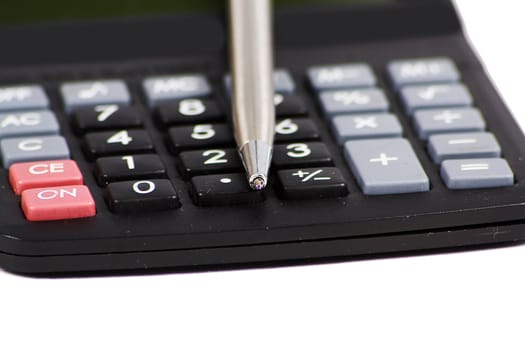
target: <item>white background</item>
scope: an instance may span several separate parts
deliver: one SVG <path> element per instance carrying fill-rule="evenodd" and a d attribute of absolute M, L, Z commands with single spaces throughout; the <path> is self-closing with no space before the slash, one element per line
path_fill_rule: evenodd
<path fill-rule="evenodd" d="M 300 267 L 135 277 L 64 279 L 35 279 L 20 277 L 0 271 L 0 349 L 306 349 L 525 349 L 525 245 L 519 247 L 462 253 L 354 262 Z M 489 71 L 521 125 L 525 127 L 525 106 L 523 102 L 525 54 L 523 50 L 525 27 L 523 20 L 524 4 L 517 0 L 482 1 L 462 0 L 457 2 L 470 35 Z"/>

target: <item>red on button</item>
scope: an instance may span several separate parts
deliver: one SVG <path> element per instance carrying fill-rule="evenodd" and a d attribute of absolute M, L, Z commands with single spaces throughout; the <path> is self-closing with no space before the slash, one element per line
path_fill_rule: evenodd
<path fill-rule="evenodd" d="M 49 161 L 41 161 L 21 163 L 17 163 L 10 166 L 9 171 L 9 179 L 14 191 L 18 195 L 27 189 L 57 186 L 76 185 L 83 185 L 83 177 L 75 161 L 71 160 L 51 160 Z"/>
<path fill-rule="evenodd" d="M 43 221 L 69 219 L 95 216 L 96 212 L 95 204 L 89 190 L 86 186 L 63 186 L 31 189 L 25 190 L 22 194 L 22 209 L 28 221 Z"/>

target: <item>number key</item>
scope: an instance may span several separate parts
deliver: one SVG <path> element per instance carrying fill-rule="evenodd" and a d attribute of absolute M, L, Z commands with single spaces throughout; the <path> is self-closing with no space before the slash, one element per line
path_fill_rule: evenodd
<path fill-rule="evenodd" d="M 129 181 L 110 183 L 107 188 L 107 199 L 110 210 L 116 213 L 139 213 L 180 208 L 181 205 L 174 188 L 169 180 L 163 179 L 151 180 L 147 180 Z"/>
<path fill-rule="evenodd" d="M 140 127 L 142 124 L 142 118 L 139 111 L 136 107 L 128 106 L 120 106 L 116 104 L 109 104 L 105 105 L 99 105 L 92 107 L 86 107 L 75 110 L 73 114 L 73 122 L 75 129 L 78 133 L 82 133 L 88 131 L 108 129 L 116 129 L 126 127 Z"/>
<path fill-rule="evenodd" d="M 149 154 L 145 155 L 131 155 L 107 157 L 100 158 L 96 160 L 95 175 L 100 185 L 104 186 L 111 182 L 140 179 L 143 178 L 162 178 L 166 176 L 166 170 L 159 156 L 154 154 Z"/>
<path fill-rule="evenodd" d="M 215 173 L 240 171 L 242 168 L 242 164 L 237 151 L 232 148 L 227 148 L 225 149 L 213 149 L 193 151 L 188 151 L 180 153 L 179 158 L 180 156 L 179 170 L 181 174 L 187 177 L 198 175 Z"/>
<path fill-rule="evenodd" d="M 85 153 L 88 158 L 93 159 L 102 156 L 143 152 L 150 152 L 154 150 L 153 144 L 147 132 L 143 130 L 123 130 L 119 131 L 89 133 L 85 135 Z"/>
<path fill-rule="evenodd" d="M 319 134 L 315 125 L 313 121 L 309 119 L 305 118 L 288 118 L 280 121 L 276 124 L 275 133 L 275 142 L 284 142 L 299 141 L 312 140 L 319 139 Z"/>
<path fill-rule="evenodd" d="M 224 114 L 217 103 L 217 102 L 212 99 L 204 99 L 190 98 L 177 101 L 165 102 L 160 103 L 157 110 L 158 117 L 161 123 L 166 125 L 181 124 L 192 124 L 219 120 L 224 118 Z"/>
<path fill-rule="evenodd" d="M 294 143 L 274 146 L 273 163 L 277 168 L 292 168 L 290 167 L 329 165 L 333 162 L 330 153 L 325 145 L 319 142 L 313 142 L 311 143 Z"/>
<path fill-rule="evenodd" d="M 232 132 L 226 124 L 198 124 L 192 126 L 174 127 L 169 130 L 169 136 L 171 144 L 176 152 L 189 149 L 216 147 L 220 147 L 233 145 L 234 141 Z"/>

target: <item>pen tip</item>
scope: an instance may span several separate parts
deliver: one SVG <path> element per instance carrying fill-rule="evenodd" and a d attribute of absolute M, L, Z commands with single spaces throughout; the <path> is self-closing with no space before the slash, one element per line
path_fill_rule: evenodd
<path fill-rule="evenodd" d="M 260 176 L 258 176 L 250 180 L 250 187 L 255 190 L 259 191 L 264 189 L 266 185 L 266 181 L 264 177 Z"/>

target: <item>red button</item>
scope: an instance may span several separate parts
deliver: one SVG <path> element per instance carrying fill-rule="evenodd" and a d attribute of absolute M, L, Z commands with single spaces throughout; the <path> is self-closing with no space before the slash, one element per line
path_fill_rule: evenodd
<path fill-rule="evenodd" d="M 55 187 L 41 188 L 25 190 L 22 194 L 22 209 L 28 221 L 43 221 L 67 219 L 95 216 L 96 212 L 95 204 L 89 190 L 86 186 L 59 186 Z"/>
<path fill-rule="evenodd" d="M 69 160 L 51 160 L 49 161 L 43 161 L 20 163 L 13 164 L 9 169 L 9 179 L 15 193 L 19 194 L 28 189 L 35 188 L 39 188 L 56 186 L 79 185 L 83 185 L 83 177 L 75 161 Z"/>

